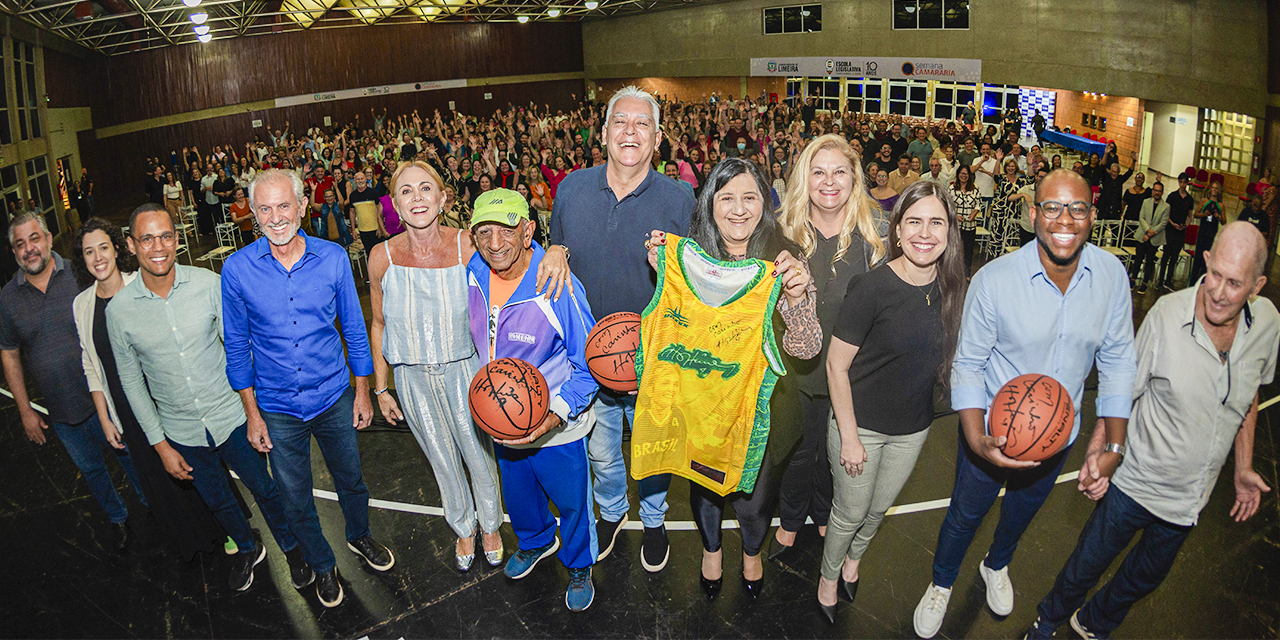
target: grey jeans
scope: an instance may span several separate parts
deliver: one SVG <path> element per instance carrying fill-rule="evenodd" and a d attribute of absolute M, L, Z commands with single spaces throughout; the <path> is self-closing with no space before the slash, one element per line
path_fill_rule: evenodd
<path fill-rule="evenodd" d="M 858 436 L 868 455 L 862 474 L 852 478 L 840 464 L 841 437 L 834 416 L 829 422 L 827 446 L 834 481 L 833 502 L 825 540 L 821 573 L 825 579 L 838 580 L 845 558 L 857 560 L 862 557 L 888 509 L 892 506 L 911 473 L 928 434 L 928 429 L 910 435 L 890 436 L 858 427 Z"/>

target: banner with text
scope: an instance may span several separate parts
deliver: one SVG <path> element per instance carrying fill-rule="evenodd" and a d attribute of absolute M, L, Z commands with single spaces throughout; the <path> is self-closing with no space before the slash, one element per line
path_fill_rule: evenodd
<path fill-rule="evenodd" d="M 810 76 L 853 77 L 931 80 L 947 80 L 963 82 L 981 82 L 981 59 L 863 57 L 781 57 L 777 58 L 751 58 L 751 76 Z"/>
<path fill-rule="evenodd" d="M 383 95 L 402 93 L 458 88 L 463 88 L 467 86 L 467 81 L 463 79 L 396 84 L 326 92 L 285 97 L 275 99 L 275 107 L 281 107 Z"/>

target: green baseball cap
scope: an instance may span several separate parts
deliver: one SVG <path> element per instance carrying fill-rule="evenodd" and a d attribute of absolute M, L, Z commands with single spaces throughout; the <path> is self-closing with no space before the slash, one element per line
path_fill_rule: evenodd
<path fill-rule="evenodd" d="M 512 190 L 499 188 L 490 190 L 480 195 L 475 204 L 470 224 L 472 229 L 483 223 L 496 223 L 511 227 L 516 226 L 519 222 L 528 220 L 529 205 L 522 195 Z"/>

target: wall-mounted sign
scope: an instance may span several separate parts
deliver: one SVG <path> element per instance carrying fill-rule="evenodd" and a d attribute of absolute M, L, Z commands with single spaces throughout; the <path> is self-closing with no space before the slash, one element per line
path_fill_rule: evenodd
<path fill-rule="evenodd" d="M 328 92 L 292 96 L 275 99 L 275 107 L 292 106 L 338 100 L 403 93 L 465 87 L 468 82 L 464 79 L 396 84 Z"/>
<path fill-rule="evenodd" d="M 492 97 L 492 93 L 488 92 L 484 93 L 484 99 L 487 100 L 491 100 L 493 96 Z"/>
<path fill-rule="evenodd" d="M 252 122 L 252 128 L 261 128 L 263 123 L 261 119 L 253 119 Z"/>
<path fill-rule="evenodd" d="M 885 78 L 892 79 L 947 80 L 969 82 L 979 82 L 981 78 L 981 59 L 862 57 L 790 57 L 786 58 L 751 58 L 751 76 L 819 76 Z"/>

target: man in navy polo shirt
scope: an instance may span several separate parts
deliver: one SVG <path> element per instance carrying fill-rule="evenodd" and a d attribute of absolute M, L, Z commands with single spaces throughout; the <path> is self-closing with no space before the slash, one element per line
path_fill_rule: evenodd
<path fill-rule="evenodd" d="M 565 245 L 573 256 L 573 271 L 585 288 L 590 308 L 599 318 L 621 311 L 641 313 L 655 292 L 655 277 L 648 265 L 645 243 L 653 229 L 686 235 L 694 205 L 692 194 L 650 167 L 650 161 L 661 139 L 659 107 L 652 95 L 631 85 L 616 92 L 609 102 L 602 134 L 607 144 L 608 160 L 605 165 L 574 171 L 559 185 L 550 222 L 550 242 Z M 628 520 L 627 475 L 621 448 L 624 413 L 629 423 L 634 416 L 635 396 L 616 395 L 602 389 L 597 400 L 597 423 L 589 438 L 588 450 L 595 478 L 594 492 L 602 520 L 598 523 L 599 560 L 611 552 L 617 533 Z M 645 528 L 641 557 L 642 566 L 651 573 L 662 570 L 670 554 L 664 523 L 669 475 L 657 475 L 639 481 L 640 516 Z"/>

